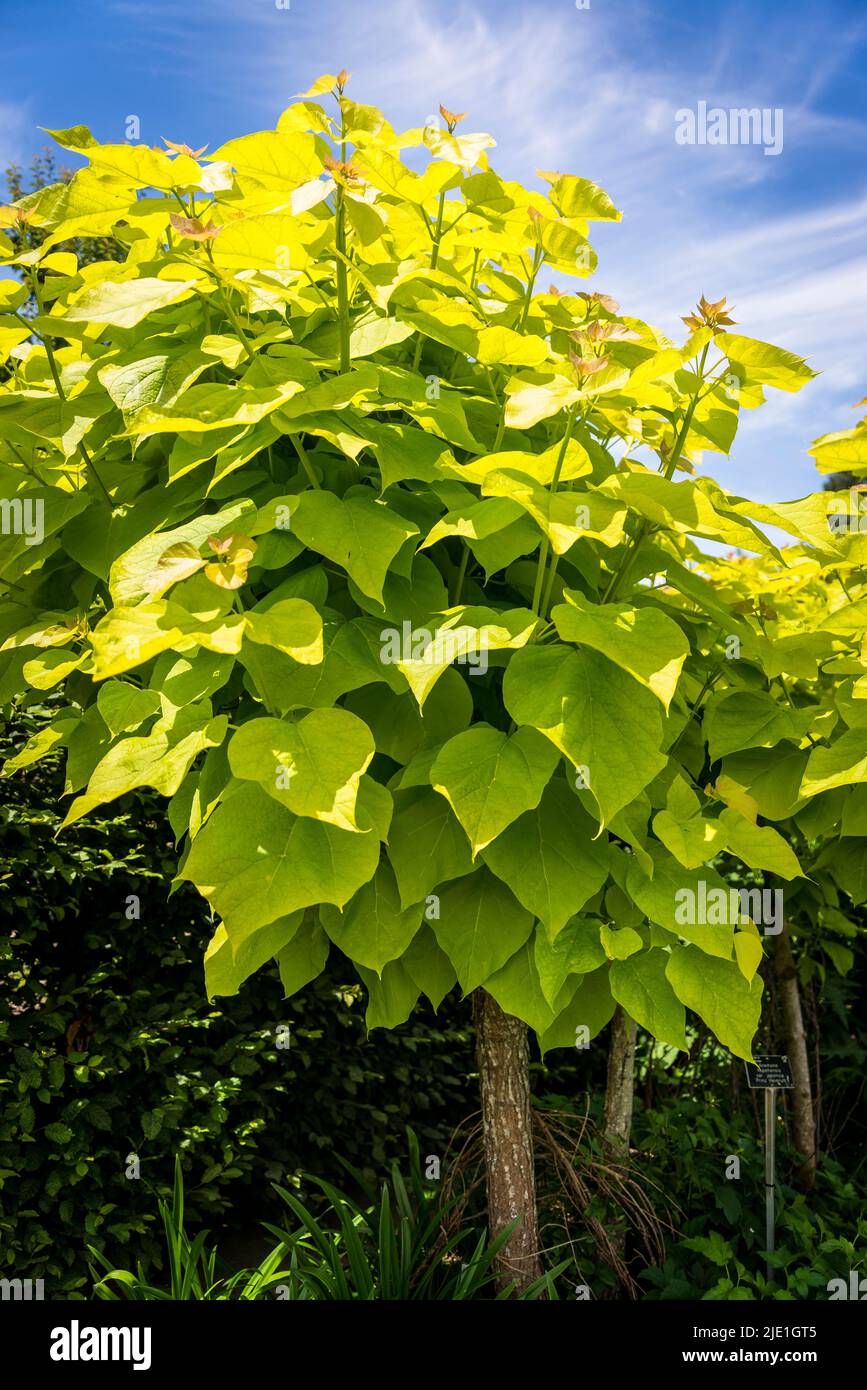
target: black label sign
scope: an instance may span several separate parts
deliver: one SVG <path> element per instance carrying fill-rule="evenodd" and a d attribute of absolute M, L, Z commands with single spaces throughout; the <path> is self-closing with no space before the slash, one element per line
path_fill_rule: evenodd
<path fill-rule="evenodd" d="M 755 1063 L 745 1062 L 748 1084 L 751 1089 L 793 1088 L 793 1080 L 789 1058 L 785 1055 L 756 1054 Z"/>

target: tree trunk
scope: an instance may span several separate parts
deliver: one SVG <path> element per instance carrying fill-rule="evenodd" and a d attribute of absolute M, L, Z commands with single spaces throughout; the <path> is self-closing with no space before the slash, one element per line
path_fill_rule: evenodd
<path fill-rule="evenodd" d="M 494 998 L 478 987 L 474 993 L 474 1015 L 484 1140 L 489 1234 L 493 1240 L 519 1216 L 520 1220 L 502 1249 L 497 1261 L 497 1289 L 503 1289 L 513 1282 L 520 1293 L 541 1275 L 537 1217 L 530 1093 L 527 1027 L 523 1022 L 503 1012 Z"/>
<path fill-rule="evenodd" d="M 613 1016 L 609 1049 L 604 1118 L 604 1134 L 606 1146 L 610 1149 L 628 1149 L 632 1122 L 634 1086 L 634 1068 L 637 1030 L 635 1022 L 629 1019 L 618 1004 Z"/>
<path fill-rule="evenodd" d="M 786 923 L 776 939 L 775 962 L 783 1021 L 785 1044 L 791 1067 L 794 1085 L 792 1096 L 795 1147 L 801 1158 L 798 1170 L 799 1183 L 809 1192 L 815 1184 L 817 1159 L 816 1130 L 808 1056 L 798 979 Z"/>
<path fill-rule="evenodd" d="M 604 1114 L 604 1130 L 603 1139 L 605 1150 L 612 1160 L 623 1159 L 628 1155 L 633 1109 L 634 1087 L 634 1069 L 637 1027 L 618 1004 L 612 1019 L 610 1036 Z M 621 1208 L 617 1210 L 606 1223 L 610 1244 L 620 1260 L 626 1262 L 627 1225 Z M 603 1299 L 618 1297 L 618 1291 L 613 1289 L 602 1294 Z"/>

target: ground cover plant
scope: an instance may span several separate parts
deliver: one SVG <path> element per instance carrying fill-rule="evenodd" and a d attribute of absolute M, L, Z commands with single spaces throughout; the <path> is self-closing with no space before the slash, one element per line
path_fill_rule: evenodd
<path fill-rule="evenodd" d="M 628 1137 L 636 1025 L 674 1050 L 688 1051 L 687 1010 L 736 1057 L 749 1059 L 761 1020 L 764 941 L 770 941 L 791 984 L 789 919 L 819 920 L 833 947 L 844 898 L 864 902 L 864 535 L 828 522 L 848 494 L 827 491 L 770 506 L 734 495 L 703 472 L 703 454 L 729 452 L 742 410 L 761 407 L 767 390 L 799 392 L 814 374 L 800 357 L 741 334 L 726 300 L 700 297 L 676 343 L 598 291 L 572 288 L 597 270 L 588 227 L 621 216 L 604 190 L 578 176 L 542 171 L 533 191 L 494 172 L 491 136 L 463 133 L 465 116 L 445 110 L 418 129 L 397 133 L 379 111 L 351 99 L 345 73 L 325 76 L 270 129 L 206 150 L 99 144 L 83 125 L 51 134 L 87 163 L 72 179 L 18 198 L 2 217 L 39 237 L 2 237 L 0 344 L 8 373 L 0 388 L 0 698 L 57 698 L 57 712 L 4 767 L 12 776 L 65 749 L 66 828 L 144 787 L 162 794 L 177 845 L 176 885 L 193 884 L 215 914 L 204 970 L 208 997 L 230 995 L 273 958 L 289 997 L 320 975 L 333 942 L 365 985 L 369 1028 L 401 1025 L 423 994 L 435 1008 L 455 985 L 474 999 L 490 1225 L 502 1288 L 532 1289 L 540 1278 L 527 1029 L 542 1049 L 583 1049 L 613 1020 L 605 1128 L 613 1140 Z M 863 472 L 863 431 L 816 445 L 822 468 Z M 97 236 L 127 255 L 81 264 L 67 244 Z M 798 1086 L 804 1179 L 815 1160 L 802 1067 Z M 788 1012 L 794 1060 L 802 1057 L 796 983 Z M 710 561 L 707 541 L 756 558 Z"/>

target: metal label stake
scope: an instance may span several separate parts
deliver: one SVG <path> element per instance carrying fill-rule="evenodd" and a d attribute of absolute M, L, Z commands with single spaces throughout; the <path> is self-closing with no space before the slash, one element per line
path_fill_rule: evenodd
<path fill-rule="evenodd" d="M 775 1231 L 775 1130 L 776 1088 L 772 1086 L 765 1090 L 765 1203 L 766 1225 L 766 1250 L 769 1256 L 774 1253 Z M 766 1268 L 766 1276 L 769 1283 L 773 1277 L 772 1263 L 769 1257 Z"/>
<path fill-rule="evenodd" d="M 755 1063 L 745 1063 L 749 1088 L 765 1090 L 764 1112 L 765 1128 L 765 1188 L 766 1250 L 768 1257 L 765 1274 L 769 1283 L 773 1280 L 773 1267 L 771 1258 L 775 1248 L 775 1165 L 776 1133 L 776 1093 L 778 1088 L 792 1088 L 793 1082 L 788 1056 L 756 1054 Z"/>

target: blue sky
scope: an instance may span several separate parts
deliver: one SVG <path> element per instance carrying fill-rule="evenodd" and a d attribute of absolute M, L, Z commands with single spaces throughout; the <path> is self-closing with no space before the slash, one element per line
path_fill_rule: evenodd
<path fill-rule="evenodd" d="M 24 161 L 47 140 L 37 128 L 86 123 L 101 140 L 122 140 L 128 115 L 140 117 L 142 141 L 157 145 L 162 135 L 197 146 L 273 125 L 280 111 L 322 71 L 350 70 L 352 96 L 382 106 L 395 126 L 421 125 L 438 104 L 470 113 L 463 128 L 494 133 L 493 167 L 532 185 L 536 168 L 573 172 L 602 183 L 624 213 L 623 222 L 598 229 L 593 239 L 601 259 L 594 286 L 616 296 L 623 307 L 674 334 L 700 292 L 735 302 L 739 330 L 806 355 L 822 375 L 797 397 L 774 392 L 760 412 L 745 412 L 731 462 L 707 454 L 706 466 L 735 490 L 765 500 L 796 497 L 812 489 L 816 476 L 805 450 L 815 435 L 854 424 L 852 405 L 867 393 L 867 119 L 863 103 L 867 48 L 866 0 L 759 0 L 713 7 L 704 0 L 590 0 L 588 9 L 568 0 L 290 0 L 215 0 L 41 0 L 36 7 L 0 0 L 7 54 L 0 103 L 0 162 Z M 674 112 L 702 101 L 714 108 L 757 107 L 783 111 L 783 149 L 774 157 L 757 145 L 679 145 Z"/>

